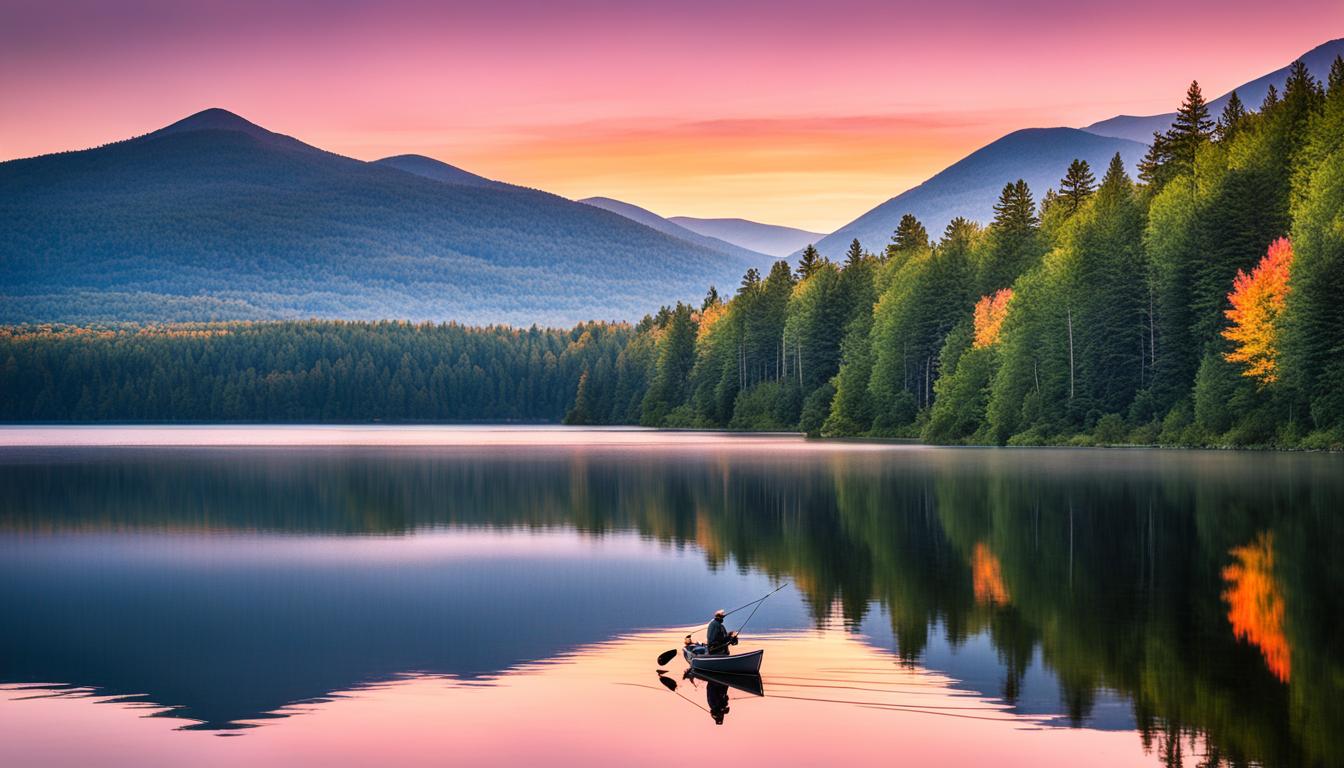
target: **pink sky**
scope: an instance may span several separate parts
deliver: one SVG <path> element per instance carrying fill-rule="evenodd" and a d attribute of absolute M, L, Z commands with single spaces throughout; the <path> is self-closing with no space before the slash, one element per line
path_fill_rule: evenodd
<path fill-rule="evenodd" d="M 1344 31 L 1344 4 L 1337 0 L 1086 3 L 1046 0 L 1019 2 L 677 2 L 476 2 L 236 2 L 212 4 L 159 0 L 119 2 L 7 0 L 0 13 L 0 160 L 90 146 L 150 131 L 203 108 L 218 106 L 321 147 L 363 159 L 409 152 L 426 154 L 481 174 L 574 197 L 608 194 L 668 215 L 736 216 L 821 230 L 833 229 L 998 136 L 1021 126 L 1083 125 L 1119 113 L 1142 114 L 1172 110 L 1192 77 L 1212 96 L 1278 67 Z"/>

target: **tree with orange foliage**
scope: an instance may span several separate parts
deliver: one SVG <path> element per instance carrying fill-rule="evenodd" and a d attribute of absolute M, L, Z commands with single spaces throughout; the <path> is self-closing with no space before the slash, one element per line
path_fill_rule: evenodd
<path fill-rule="evenodd" d="M 1259 648 L 1270 671 L 1280 680 L 1288 682 L 1291 670 L 1291 649 L 1285 629 L 1286 610 L 1281 585 L 1276 575 L 1272 532 L 1261 532 L 1251 543 L 1230 550 L 1235 562 L 1223 569 L 1222 576 L 1227 588 L 1221 596 L 1228 607 L 1227 617 L 1236 637 L 1247 641 Z"/>
<path fill-rule="evenodd" d="M 1293 256 L 1292 246 L 1288 239 L 1280 238 L 1270 245 L 1266 254 L 1249 275 L 1239 269 L 1228 297 L 1232 307 L 1224 313 L 1232 323 L 1221 334 L 1236 346 L 1224 356 L 1228 362 L 1246 364 L 1242 375 L 1256 379 L 1262 387 L 1277 381 L 1281 330 L 1279 321 L 1289 292 L 1289 271 Z"/>
<path fill-rule="evenodd" d="M 1012 288 L 1003 288 L 992 294 L 981 297 L 974 308 L 973 321 L 974 331 L 973 348 L 979 349 L 990 346 L 997 342 L 1013 293 Z"/>

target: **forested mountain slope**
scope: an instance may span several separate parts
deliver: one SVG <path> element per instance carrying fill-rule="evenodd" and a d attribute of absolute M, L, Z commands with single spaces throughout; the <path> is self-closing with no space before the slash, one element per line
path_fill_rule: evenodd
<path fill-rule="evenodd" d="M 208 110 L 155 133 L 98 148 L 0 163 L 0 321 L 103 320 L 183 320 L 299 317 L 445 319 L 479 323 L 568 324 L 592 318 L 630 319 L 652 306 L 700 295 L 706 283 L 734 283 L 749 261 L 664 235 L 617 215 L 542 192 L 507 185 L 443 183 L 392 167 L 338 156 L 261 128 L 223 110 Z"/>
<path fill-rule="evenodd" d="M 1102 168 L 1117 151 L 1131 170 L 1146 151 L 1144 145 L 1127 140 L 1101 137 L 1073 128 L 1034 128 L 1015 131 L 977 150 L 919 185 L 885 202 L 817 242 L 816 247 L 825 256 L 838 259 L 855 237 L 867 250 L 878 251 L 884 249 L 903 215 L 911 214 L 921 220 L 931 232 L 941 232 L 953 218 L 959 216 L 986 224 L 993 216 L 993 206 L 1004 184 L 1023 178 L 1038 196 L 1057 183 L 1062 169 L 1073 159 L 1085 159 L 1093 168 Z"/>
<path fill-rule="evenodd" d="M 520 189 L 518 187 L 486 178 L 449 164 L 423 155 L 408 154 L 389 157 L 374 161 L 375 164 L 398 169 L 415 175 L 449 184 L 483 187 Z"/>
<path fill-rule="evenodd" d="M 1170 128 L 1177 113 L 1172 112 L 1155 115 L 1139 116 L 1121 115 L 1086 126 L 1083 130 L 1099 135 L 1128 139 L 1147 143 L 1151 142 L 1154 132 L 1163 132 Z M 1290 66 L 1286 66 L 1248 82 L 1209 102 L 1210 109 L 1217 115 L 1225 108 L 1232 92 L 1236 92 L 1240 101 L 1253 108 L 1263 102 L 1271 86 L 1281 93 L 1284 88 L 1290 71 Z M 1302 55 L 1300 59 L 1310 73 L 1319 80 L 1326 80 L 1333 59 L 1344 53 L 1344 37 L 1323 44 Z"/>

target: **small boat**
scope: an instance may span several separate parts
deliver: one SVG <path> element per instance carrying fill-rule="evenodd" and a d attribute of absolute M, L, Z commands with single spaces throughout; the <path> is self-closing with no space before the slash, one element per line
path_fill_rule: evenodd
<path fill-rule="evenodd" d="M 687 670 L 685 674 L 686 678 L 702 681 L 713 684 L 720 684 L 756 697 L 764 696 L 763 680 L 759 674 L 742 674 L 705 672 L 693 668 Z"/>
<path fill-rule="evenodd" d="M 702 643 L 683 647 L 683 655 L 693 670 L 706 672 L 736 674 L 758 674 L 763 660 L 763 649 L 732 655 L 706 655 L 707 648 Z"/>

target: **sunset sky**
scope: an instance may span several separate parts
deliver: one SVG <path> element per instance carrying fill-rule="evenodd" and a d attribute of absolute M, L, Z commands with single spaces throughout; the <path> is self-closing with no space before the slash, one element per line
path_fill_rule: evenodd
<path fill-rule="evenodd" d="M 1183 2 L 1076 3 L 1065 0 L 904 2 L 577 2 L 326 2 L 65 2 L 1 0 L 0 16 L 0 160 L 86 147 L 147 132 L 206 107 L 218 106 L 326 149 L 364 159 L 411 152 L 429 155 L 480 174 L 573 197 L 607 194 L 668 215 L 739 216 L 828 232 L 1001 134 L 1019 127 L 1086 124 L 1118 113 L 1147 114 L 1174 109 L 1190 79 L 1198 77 L 1210 97 L 1288 63 L 1293 57 L 1344 32 L 1344 4 L 1338 0 Z"/>

